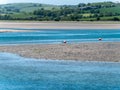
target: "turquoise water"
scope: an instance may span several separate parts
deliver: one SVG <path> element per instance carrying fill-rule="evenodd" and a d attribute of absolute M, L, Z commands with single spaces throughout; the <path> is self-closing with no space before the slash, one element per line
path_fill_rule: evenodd
<path fill-rule="evenodd" d="M 0 90 L 120 90 L 120 63 L 94 62 L 86 62 L 70 61 L 66 61 L 40 60 L 32 59 L 28 58 L 24 58 L 13 54 L 7 53 L 0 53 Z M 32 32 L 22 32 L 16 33 L 18 32 L 10 33 L 8 32 L 4 33 L 0 33 L 0 44 L 9 44 L 7 45 L 14 44 L 28 44 L 41 43 L 39 44 L 48 43 L 52 44 L 56 43 L 60 43 L 64 40 L 67 40 L 69 44 L 70 43 L 90 42 L 119 42 L 120 40 L 120 30 L 68 30 L 39 30 L 39 29 Z M 98 38 L 103 38 L 103 40 L 102 41 L 98 41 Z M 23 29 L 18 29 L 21 30 L 25 30 Z"/>
<path fill-rule="evenodd" d="M 0 90 L 120 90 L 120 63 L 115 63 L 89 62 L 67 61 L 63 61 L 41 60 L 30 59 L 19 57 L 19 56 L 7 53 L 0 53 Z"/>
<path fill-rule="evenodd" d="M 32 32 L 22 32 L 17 33 L 17 32 L 12 33 L 6 32 L 8 33 L 0 33 L 0 44 L 20 44 L 41 43 L 39 44 L 48 43 L 60 43 L 65 40 L 69 42 L 67 43 L 71 43 L 88 42 L 99 42 L 98 39 L 99 38 L 103 38 L 102 42 L 112 42 L 114 41 L 119 42 L 120 40 L 120 30 L 116 30 L 112 29 L 113 30 L 104 29 L 106 30 L 101 29 L 93 30 L 81 30 L 83 29 L 79 30 L 80 29 L 76 30 L 77 29 L 69 30 L 63 30 L 65 29 L 59 30 L 60 29 L 52 30 L 47 30 L 31 29 L 31 30 L 35 30 Z M 17 29 L 18 30 L 24 30 L 24 29 Z M 29 29 L 25 29 L 26 30 L 30 30 Z"/>

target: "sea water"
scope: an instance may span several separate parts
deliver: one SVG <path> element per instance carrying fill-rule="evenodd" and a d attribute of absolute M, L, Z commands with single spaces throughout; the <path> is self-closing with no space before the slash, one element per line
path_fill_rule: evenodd
<path fill-rule="evenodd" d="M 116 63 L 108 62 L 110 63 L 104 62 L 90 62 L 70 61 L 63 61 L 44 60 L 40 60 L 20 57 L 20 56 L 8 53 L 0 53 L 0 90 L 120 90 L 120 63 Z M 48 30 L 30 29 L 34 31 L 30 32 L 15 32 L 9 33 L 11 32 L 0 33 L 0 45 L 6 44 L 10 45 L 11 44 L 30 44 L 41 43 L 39 44 L 47 43 L 51 43 L 49 44 L 56 43 L 60 43 L 64 40 L 68 41 L 68 43 L 92 42 L 111 42 L 115 41 L 119 42 L 120 40 L 120 30 L 103 30 L 99 29 L 95 30 L 57 30 L 59 29 L 53 30 Z M 98 38 L 102 38 L 102 41 L 98 41 Z M 18 29 L 21 30 L 27 30 L 25 29 Z"/>
<path fill-rule="evenodd" d="M 102 38 L 102 41 L 101 42 L 120 42 L 120 30 L 116 29 L 110 29 L 112 30 L 106 29 L 96 29 L 92 30 L 91 28 L 91 30 L 87 29 L 73 29 L 69 30 L 68 28 L 68 30 L 60 29 L 43 29 L 45 30 L 39 29 L 9 29 L 12 30 L 32 30 L 32 32 L 12 32 L 12 33 L 10 32 L 0 33 L 0 44 L 32 44 L 37 43 L 42 44 L 47 43 L 51 44 L 56 43 L 62 43 L 65 39 L 68 43 L 72 43 L 89 42 L 100 42 L 98 39 L 98 38 Z M 0 30 L 2 29 L 3 31 L 2 27 Z"/>
<path fill-rule="evenodd" d="M 8 53 L 0 53 L 0 90 L 120 90 L 120 63 L 116 63 L 108 62 L 110 63 L 104 62 L 88 62 L 70 61 L 61 61 L 45 60 L 41 60 L 26 58 L 20 57 L 20 56 Z"/>

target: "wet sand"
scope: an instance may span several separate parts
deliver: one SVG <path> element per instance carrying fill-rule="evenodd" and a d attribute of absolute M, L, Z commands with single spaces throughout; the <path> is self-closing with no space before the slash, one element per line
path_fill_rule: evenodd
<path fill-rule="evenodd" d="M 6 29 L 0 29 L 0 33 L 11 32 L 29 32 L 33 30 L 18 30 Z"/>
<path fill-rule="evenodd" d="M 24 22 L 20 21 L 22 22 L 17 21 L 19 22 L 15 21 L 17 22 L 11 21 L 0 21 L 0 28 L 18 28 L 33 29 L 120 29 L 120 23 L 118 22 L 46 22 L 48 21 L 44 22 L 32 22 L 32 21 L 30 22 L 26 22 L 28 21 Z"/>
<path fill-rule="evenodd" d="M 100 61 L 115 62 L 119 62 L 120 60 L 120 42 L 116 43 L 104 43 L 100 42 L 102 43 L 87 43 L 71 44 L 46 44 L 30 45 L 20 45 L 4 46 L 0 46 L 0 52 L 8 52 L 12 53 L 17 54 L 24 57 L 40 59 L 46 59 L 50 60 L 48 59 L 57 60 L 72 60 L 89 61 Z"/>

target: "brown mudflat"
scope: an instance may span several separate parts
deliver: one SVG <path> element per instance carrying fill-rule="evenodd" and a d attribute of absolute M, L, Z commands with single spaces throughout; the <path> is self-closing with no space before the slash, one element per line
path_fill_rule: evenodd
<path fill-rule="evenodd" d="M 71 44 L 46 44 L 30 45 L 22 45 L 0 46 L 0 52 L 8 52 L 18 54 L 21 56 L 25 57 L 41 59 L 45 59 L 60 60 L 72 60 L 89 61 L 106 61 L 119 62 L 120 60 L 120 45 L 119 41 L 118 43 L 103 43 L 99 42 L 101 43 L 87 43 Z"/>

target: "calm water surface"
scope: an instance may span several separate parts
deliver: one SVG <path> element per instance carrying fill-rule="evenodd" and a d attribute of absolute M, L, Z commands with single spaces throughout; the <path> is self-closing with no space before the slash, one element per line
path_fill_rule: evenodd
<path fill-rule="evenodd" d="M 82 30 L 77 29 L 79 30 L 74 29 L 70 30 L 63 30 L 65 29 L 59 30 L 60 29 L 52 30 L 44 30 L 34 29 L 30 29 L 34 31 L 32 32 L 22 32 L 16 33 L 18 32 L 12 33 L 8 33 L 10 32 L 4 33 L 0 33 L 0 44 L 20 44 L 41 43 L 39 44 L 48 43 L 60 43 L 64 40 L 68 41 L 68 43 L 72 43 L 87 42 L 99 42 L 98 39 L 99 38 L 103 38 L 103 41 L 101 42 L 111 42 L 115 41 L 120 42 L 120 30 L 116 30 L 112 29 L 113 30 L 104 29 L 106 30 L 101 29 L 93 30 L 84 30 L 80 29 Z M 16 29 L 19 30 L 25 30 L 23 29 Z M 28 28 L 27 30 L 29 30 Z"/>
<path fill-rule="evenodd" d="M 26 58 L 23 58 L 19 56 L 7 53 L 0 53 L 0 90 L 120 90 L 120 63 L 112 63 L 92 62 L 86 62 L 66 61 L 38 60 Z M 41 43 L 39 44 L 48 43 L 60 43 L 64 40 L 68 40 L 68 43 L 89 42 L 99 42 L 97 38 L 103 38 L 103 42 L 111 42 L 115 41 L 119 42 L 120 40 L 120 30 L 36 30 L 33 32 L 26 32 L 16 33 L 18 32 L 10 33 L 8 32 L 4 33 L 0 33 L 0 44 L 9 44 L 7 45 L 14 44 L 28 44 Z M 23 29 L 18 29 L 21 30 L 25 30 Z"/>
<path fill-rule="evenodd" d="M 0 53 L 0 90 L 120 90 L 120 63 L 112 63 L 92 62 L 85 62 L 69 61 L 65 61 L 39 60 L 23 58 L 16 55 L 11 54 L 7 53 Z"/>

